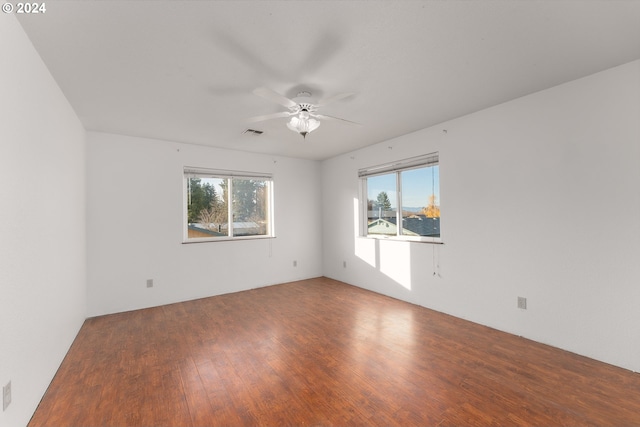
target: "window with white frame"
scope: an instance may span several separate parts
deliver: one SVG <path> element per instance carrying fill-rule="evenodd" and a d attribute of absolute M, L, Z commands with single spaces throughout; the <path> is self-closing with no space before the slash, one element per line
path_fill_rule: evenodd
<path fill-rule="evenodd" d="M 247 172 L 213 170 L 184 167 L 184 242 L 212 241 L 267 237 L 273 237 L 273 223 L 272 206 L 273 180 L 271 175 Z"/>
<path fill-rule="evenodd" d="M 429 242 L 441 242 L 440 225 L 439 153 L 432 153 L 427 155 L 420 156 L 385 164 L 362 169 L 358 173 L 361 183 L 361 236 L 387 238 Z"/>

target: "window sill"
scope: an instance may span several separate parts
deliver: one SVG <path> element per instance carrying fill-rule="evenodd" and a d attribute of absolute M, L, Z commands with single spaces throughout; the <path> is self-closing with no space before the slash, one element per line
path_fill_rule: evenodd
<path fill-rule="evenodd" d="M 181 244 L 191 244 L 217 242 L 228 242 L 239 241 L 256 240 L 271 239 L 275 239 L 275 236 L 256 235 L 258 236 L 225 237 L 207 238 L 195 239 L 183 240 Z"/>
<path fill-rule="evenodd" d="M 366 236 L 359 236 L 359 238 L 365 239 L 382 240 L 395 241 L 399 241 L 417 243 L 440 244 L 445 244 L 441 238 L 418 237 L 398 236 L 372 235 Z"/>

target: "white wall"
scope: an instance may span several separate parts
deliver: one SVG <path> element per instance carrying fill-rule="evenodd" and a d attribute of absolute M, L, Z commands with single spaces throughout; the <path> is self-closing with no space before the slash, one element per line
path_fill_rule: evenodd
<path fill-rule="evenodd" d="M 320 166 L 318 162 L 270 156 L 163 141 L 101 133 L 89 132 L 87 137 L 88 229 L 88 308 L 90 316 L 129 310 L 216 295 L 322 275 L 321 227 Z M 276 238 L 235 241 L 183 244 L 183 166 L 274 173 L 275 222 Z M 146 288 L 146 279 L 154 279 L 153 288 Z"/>
<path fill-rule="evenodd" d="M 12 402 L 5 412 L 0 411 L 0 426 L 21 426 L 27 424 L 85 318 L 86 307 L 84 131 L 78 119 L 13 15 L 0 14 L 0 333 L 0 386 L 12 382 Z"/>
<path fill-rule="evenodd" d="M 327 276 L 636 371 L 640 371 L 640 264 L 637 259 L 640 252 L 640 60 L 364 149 L 322 162 L 324 245 L 324 272 Z M 444 245 L 383 241 L 357 238 L 357 168 L 436 151 L 440 151 L 442 228 Z M 518 295 L 528 298 L 528 310 L 517 309 Z"/>

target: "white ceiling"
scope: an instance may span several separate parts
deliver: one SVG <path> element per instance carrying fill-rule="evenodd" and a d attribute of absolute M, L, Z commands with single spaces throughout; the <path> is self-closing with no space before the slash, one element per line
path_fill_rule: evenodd
<path fill-rule="evenodd" d="M 47 1 L 45 14 L 17 16 L 26 32 L 87 129 L 270 154 L 313 159 L 323 159 L 392 138 L 640 58 L 640 0 L 517 1 L 256 1 Z M 328 106 L 320 112 L 362 123 L 356 126 L 328 120 L 305 139 L 286 128 L 286 118 L 251 124 L 244 119 L 285 109 L 251 93 L 257 87 L 266 87 L 292 98 L 302 87 L 320 98 L 343 92 L 356 92 L 354 96 Z M 248 127 L 264 131 L 262 136 L 241 134 Z"/>

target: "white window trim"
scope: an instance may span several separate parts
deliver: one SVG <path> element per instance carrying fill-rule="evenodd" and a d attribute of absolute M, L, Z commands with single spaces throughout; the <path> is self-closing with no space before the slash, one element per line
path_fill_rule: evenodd
<path fill-rule="evenodd" d="M 398 199 L 397 213 L 399 218 L 398 223 L 402 225 L 402 191 L 401 172 L 413 169 L 439 165 L 439 152 L 428 154 L 361 169 L 358 170 L 358 177 L 360 181 L 359 190 L 360 228 L 358 237 L 368 239 L 417 242 L 422 243 L 443 244 L 442 233 L 442 228 L 440 231 L 440 237 L 396 235 L 394 236 L 384 235 L 368 234 L 368 212 L 367 207 L 368 199 L 367 178 L 392 173 L 396 173 L 396 192 Z M 398 226 L 398 231 L 402 228 Z"/>
<path fill-rule="evenodd" d="M 183 244 L 201 243 L 210 242 L 237 241 L 263 239 L 270 239 L 275 238 L 275 225 L 273 198 L 274 179 L 272 174 L 241 171 L 237 171 L 191 167 L 185 166 L 183 170 L 183 216 L 182 220 L 183 226 Z M 228 236 L 221 237 L 201 238 L 188 238 L 188 179 L 195 177 L 202 178 L 216 178 L 229 179 L 229 185 L 228 194 L 233 194 L 233 178 L 248 179 L 258 179 L 269 181 L 268 189 L 267 224 L 267 234 L 263 235 L 237 236 L 233 236 L 233 220 L 229 221 L 228 230 Z M 233 218 L 233 202 L 228 203 L 228 218 Z"/>

